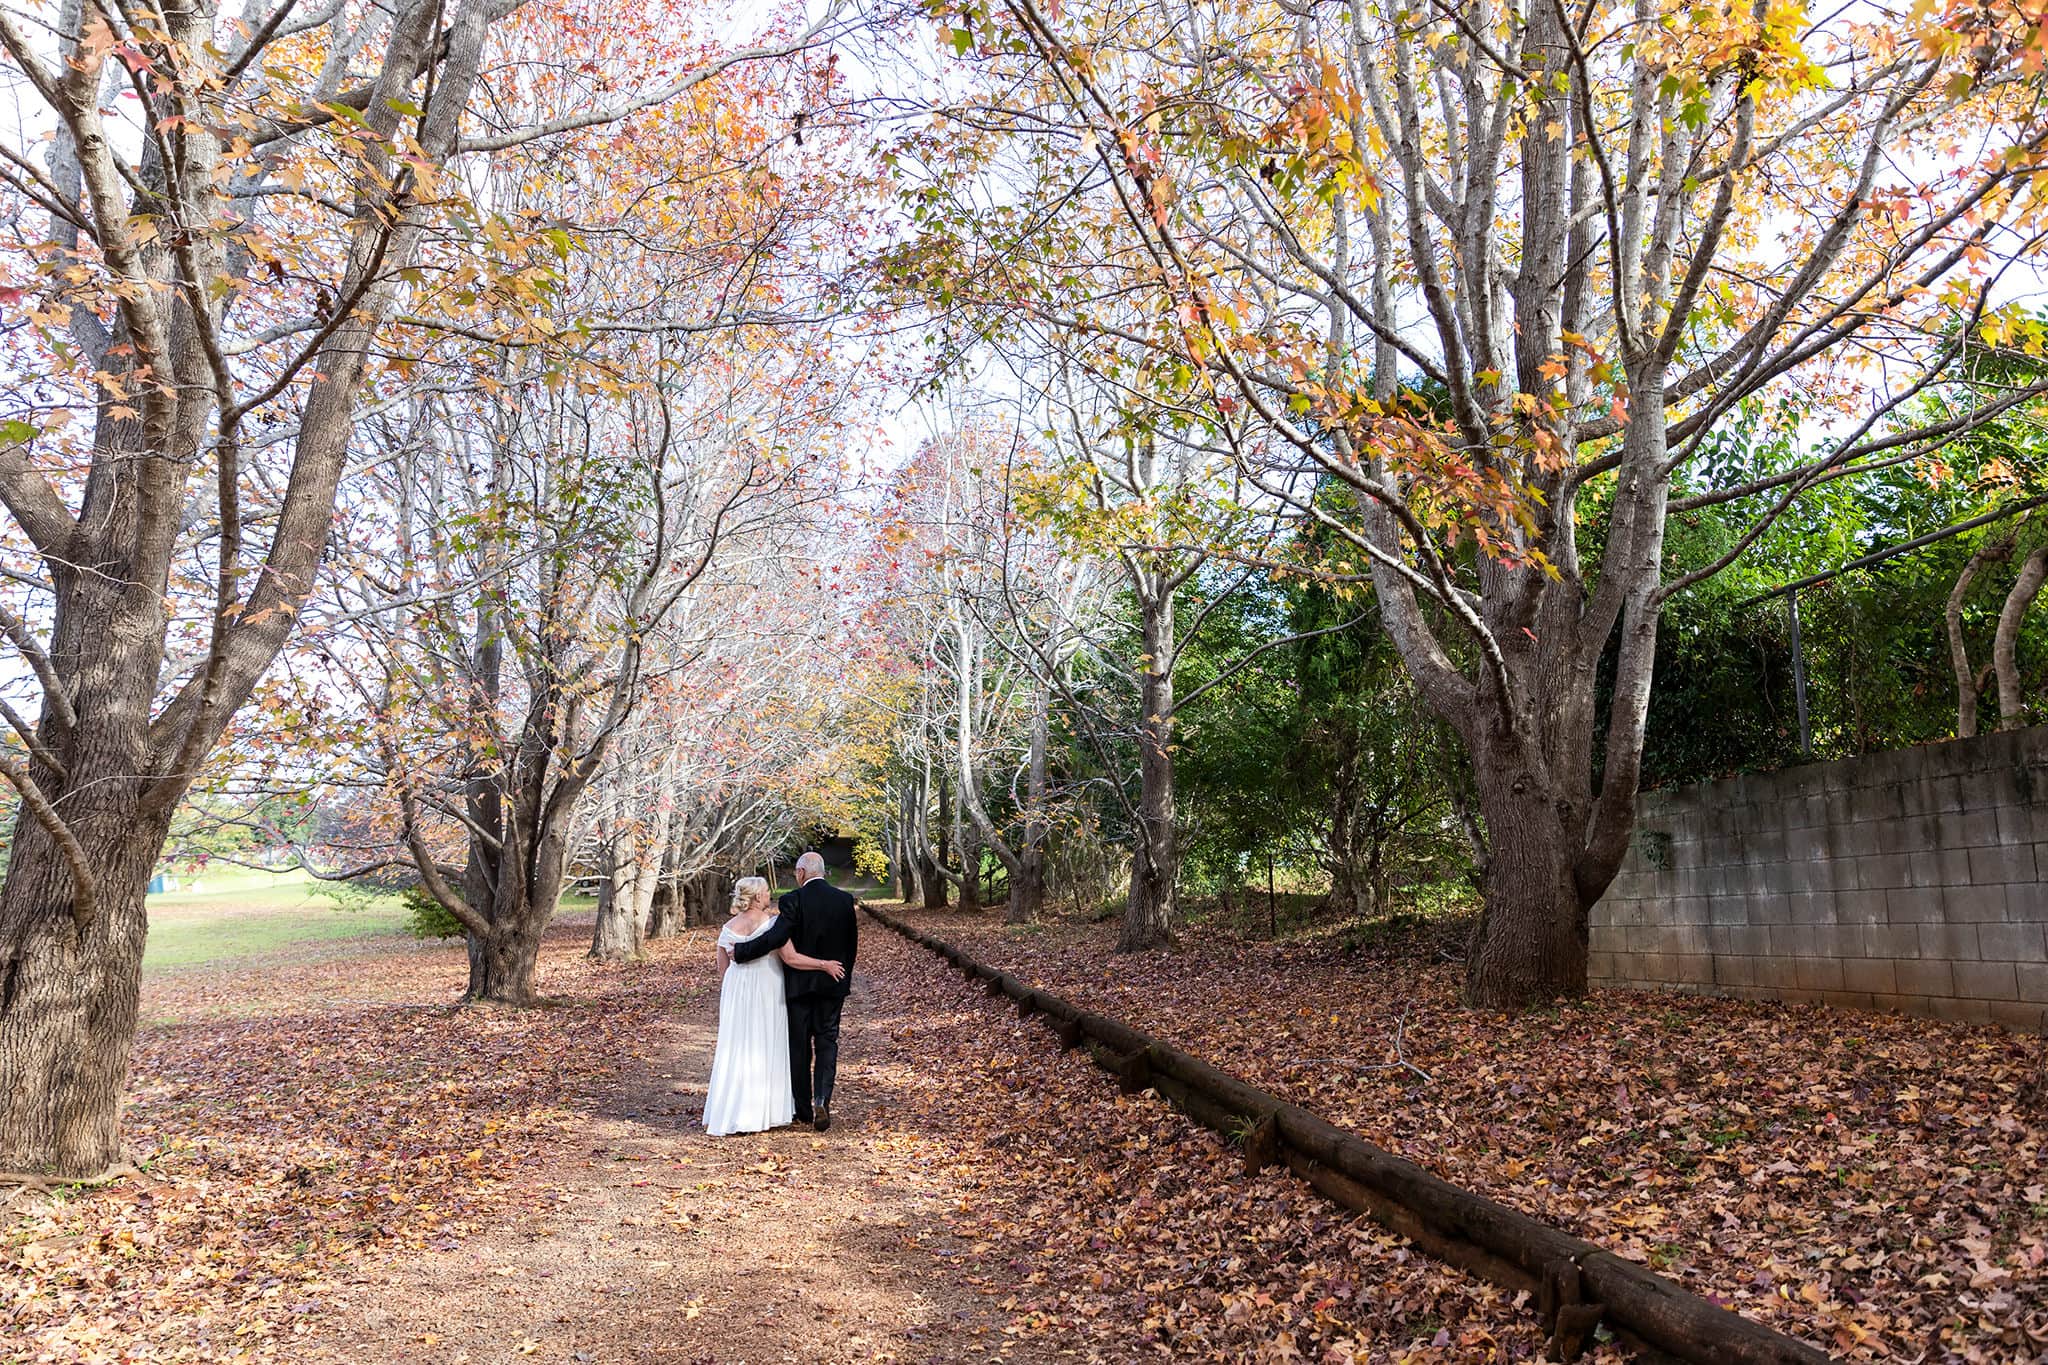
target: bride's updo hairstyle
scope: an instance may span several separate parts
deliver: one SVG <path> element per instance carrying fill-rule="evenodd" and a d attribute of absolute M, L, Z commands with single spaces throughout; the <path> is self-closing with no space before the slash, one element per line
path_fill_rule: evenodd
<path fill-rule="evenodd" d="M 757 896 L 765 896 L 768 890 L 768 885 L 765 879 L 759 876 L 749 876 L 738 879 L 734 886 L 729 912 L 729 916 L 736 916 L 749 908 Z"/>

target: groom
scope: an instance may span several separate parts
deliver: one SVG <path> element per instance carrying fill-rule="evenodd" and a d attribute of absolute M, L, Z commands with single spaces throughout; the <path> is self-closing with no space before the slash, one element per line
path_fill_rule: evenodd
<path fill-rule="evenodd" d="M 822 855 L 809 850 L 796 863 L 797 888 L 779 898 L 779 918 L 770 929 L 733 947 L 732 957 L 743 964 L 769 954 L 788 941 L 801 953 L 845 965 L 845 975 L 836 982 L 824 972 L 785 970 L 785 989 L 793 1092 L 797 1122 L 811 1122 L 818 1133 L 828 1130 L 831 1123 L 830 1104 L 835 1080 L 842 1006 L 852 981 L 858 935 L 855 898 L 825 881 Z"/>

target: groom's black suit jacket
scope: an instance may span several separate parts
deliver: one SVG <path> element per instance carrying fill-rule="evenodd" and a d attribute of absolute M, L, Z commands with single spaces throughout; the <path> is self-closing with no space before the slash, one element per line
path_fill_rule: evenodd
<path fill-rule="evenodd" d="M 815 995 L 844 999 L 850 988 L 857 949 L 858 927 L 855 897 L 818 877 L 779 898 L 779 917 L 771 929 L 733 948 L 734 960 L 747 963 L 777 950 L 785 941 L 793 944 L 797 951 L 821 960 L 842 962 L 847 974 L 836 983 L 824 972 L 785 969 L 785 996 L 788 1001 Z"/>

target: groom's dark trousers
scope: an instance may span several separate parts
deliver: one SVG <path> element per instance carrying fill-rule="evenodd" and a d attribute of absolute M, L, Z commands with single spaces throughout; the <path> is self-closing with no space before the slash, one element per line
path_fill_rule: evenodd
<path fill-rule="evenodd" d="M 835 1084 L 842 1007 L 851 984 L 859 935 L 855 897 L 816 877 L 780 898 L 778 920 L 770 930 L 735 947 L 733 957 L 740 962 L 752 961 L 791 943 L 797 951 L 817 959 L 842 962 L 847 975 L 836 982 L 823 972 L 785 969 L 785 999 L 788 1014 L 792 1088 L 798 1121 L 811 1121 L 816 1105 L 830 1105 Z"/>
<path fill-rule="evenodd" d="M 809 1122 L 815 1116 L 810 1096 L 819 1105 L 829 1106 L 836 1079 L 842 998 L 815 994 L 786 1002 L 789 1031 L 792 1094 L 798 1098 L 796 1119 Z"/>

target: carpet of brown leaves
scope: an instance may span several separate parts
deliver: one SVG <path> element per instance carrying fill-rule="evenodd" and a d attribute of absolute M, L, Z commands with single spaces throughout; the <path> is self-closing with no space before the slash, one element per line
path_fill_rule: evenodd
<path fill-rule="evenodd" d="M 674 1003 L 674 990 L 621 993 L 596 990 L 598 973 L 561 951 L 550 956 L 548 990 L 583 993 L 558 1007 L 528 1011 L 453 1008 L 444 1003 L 461 984 L 461 951 L 382 941 L 307 953 L 252 969 L 187 969 L 147 983 L 125 1129 L 140 1175 L 103 1190 L 17 1197 L 0 1250 L 0 1357 L 29 1361 L 233 1359 L 277 1353 L 324 1313 L 339 1268 L 406 1250 L 451 1246 L 492 1222 L 545 1152 L 572 1140 L 578 1111 L 635 1060 L 613 1040 Z"/>
<path fill-rule="evenodd" d="M 919 1115 L 916 1127 L 941 1145 L 964 1190 L 944 1221 L 923 1236 L 934 1255 L 965 1257 L 964 1280 L 1009 1314 L 1003 1332 L 1020 1345 L 1039 1343 L 1090 1360 L 1398 1362 L 1441 1365 L 1543 1358 L 1535 1314 L 1493 1287 L 1431 1261 L 1365 1218 L 1340 1210 L 1285 1173 L 1243 1176 L 1241 1154 L 1151 1095 L 1127 1096 L 1080 1052 L 1061 1053 L 1044 1023 L 1024 1020 L 933 955 L 871 924 L 862 951 L 882 955 L 897 1019 L 888 1080 Z M 1588 1362 L 1620 1359 L 1603 1347 Z"/>
<path fill-rule="evenodd" d="M 373 940 L 155 977 L 147 985 L 127 1131 L 143 1174 L 101 1191 L 19 1195 L 0 1214 L 0 1361 L 521 1362 L 1012 1361 L 1180 1359 L 1459 1362 L 1539 1359 L 1541 1338 L 1529 1312 L 1273 1173 L 1246 1179 L 1233 1152 L 1149 1096 L 1121 1096 L 1107 1077 L 920 950 L 870 925 L 834 1131 L 709 1140 L 695 1126 L 713 1009 L 708 934 L 656 945 L 651 962 L 612 967 L 583 960 L 584 929 L 552 934 L 537 979 L 551 1004 L 523 1011 L 450 1006 L 462 974 L 461 950 Z"/>
<path fill-rule="evenodd" d="M 1062 922 L 1013 931 L 988 918 L 913 913 L 912 922 L 1045 989 L 1129 1023 L 1308 1108 L 1457 1182 L 1652 1266 L 1702 1294 L 1854 1360 L 2033 1362 L 2048 1359 L 2048 1128 L 2037 1097 L 2048 1046 L 2040 1037 L 1870 1013 L 1701 998 L 1600 991 L 1582 1003 L 1511 1019 L 1460 1008 L 1457 969 L 1427 936 L 1354 953 L 1328 943 L 1271 944 L 1195 933 L 1181 952 L 1113 956 L 1111 926 Z"/>

